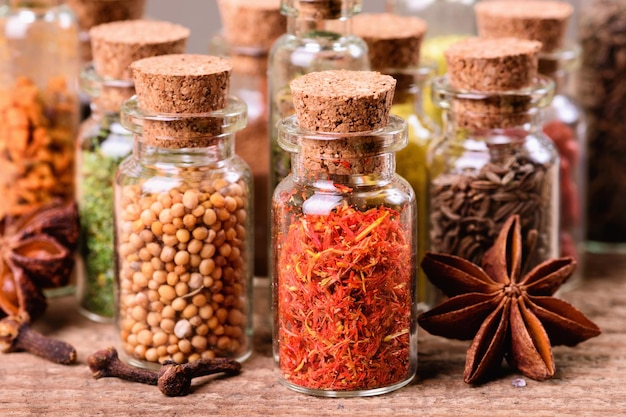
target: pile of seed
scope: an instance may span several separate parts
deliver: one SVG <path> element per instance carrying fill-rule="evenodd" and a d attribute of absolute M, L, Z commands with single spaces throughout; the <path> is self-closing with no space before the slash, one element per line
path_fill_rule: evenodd
<path fill-rule="evenodd" d="M 185 184 L 167 191 L 149 192 L 146 183 L 123 186 L 117 202 L 118 223 L 117 238 L 119 267 L 119 330 L 123 349 L 131 357 L 141 361 L 160 363 L 166 360 L 182 363 L 202 358 L 225 357 L 237 358 L 249 350 L 246 330 L 249 326 L 247 287 L 248 270 L 247 243 L 249 191 L 243 178 L 233 179 L 222 174 L 214 174 L 212 178 Z"/>

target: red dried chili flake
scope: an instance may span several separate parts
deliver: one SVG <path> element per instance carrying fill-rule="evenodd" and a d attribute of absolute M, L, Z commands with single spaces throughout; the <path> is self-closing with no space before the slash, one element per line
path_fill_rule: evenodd
<path fill-rule="evenodd" d="M 410 339 L 412 295 L 414 282 L 411 264 L 411 253 L 407 231 L 403 229 L 398 211 L 385 207 L 373 208 L 363 212 L 344 204 L 327 215 L 304 214 L 291 224 L 286 234 L 278 237 L 280 244 L 277 265 L 278 350 L 280 370 L 287 381 L 304 388 L 324 390 L 361 390 L 387 386 L 406 380 L 410 366 Z"/>

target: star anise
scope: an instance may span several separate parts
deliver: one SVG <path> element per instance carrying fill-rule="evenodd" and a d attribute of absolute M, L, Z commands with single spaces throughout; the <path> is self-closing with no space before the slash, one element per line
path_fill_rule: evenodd
<path fill-rule="evenodd" d="M 41 315 L 46 307 L 46 301 L 42 289 L 59 287 L 67 284 L 74 261 L 74 255 L 79 233 L 78 215 L 75 203 L 65 203 L 53 202 L 19 217 L 7 217 L 0 222 L 0 315 L 14 316 L 26 312 L 32 320 Z"/>
<path fill-rule="evenodd" d="M 540 264 L 522 277 L 522 241 L 519 215 L 513 215 L 504 224 L 494 244 L 485 254 L 482 261 L 482 268 L 464 259 L 449 254 L 426 253 L 422 266 L 430 281 L 450 298 L 417 318 L 420 326 L 432 334 L 454 339 L 473 340 L 467 352 L 464 379 L 468 383 L 480 383 L 488 379 L 494 369 L 500 366 L 504 357 L 510 365 L 529 378 L 543 380 L 551 378 L 555 372 L 555 365 L 552 353 L 552 345 L 572 346 L 600 334 L 600 329 L 572 305 L 552 296 L 571 275 L 576 267 L 576 261 L 569 257 L 549 260 Z"/>

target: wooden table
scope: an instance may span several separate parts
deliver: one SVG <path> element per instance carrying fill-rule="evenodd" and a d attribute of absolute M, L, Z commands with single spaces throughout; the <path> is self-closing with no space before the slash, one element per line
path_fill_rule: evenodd
<path fill-rule="evenodd" d="M 253 356 L 244 363 L 243 373 L 238 377 L 217 379 L 209 377 L 194 380 L 191 394 L 185 397 L 167 398 L 155 387 L 132 383 L 112 378 L 94 380 L 86 364 L 87 356 L 100 348 L 114 344 L 113 325 L 91 323 L 77 312 L 73 297 L 52 299 L 45 316 L 35 325 L 39 331 L 73 344 L 78 352 L 78 364 L 70 366 L 55 365 L 25 353 L 0 354 L 0 416 L 143 416 L 266 416 L 281 415 L 302 416 L 402 416 L 407 415 L 430 416 L 626 416 L 626 259 L 596 256 L 589 259 L 585 282 L 582 286 L 564 294 L 563 298 L 575 305 L 602 328 L 603 334 L 574 348 L 558 347 L 553 350 L 558 372 L 552 380 L 538 382 L 525 378 L 526 387 L 514 387 L 511 381 L 521 376 L 504 368 L 497 380 L 477 387 L 466 385 L 462 379 L 465 355 L 469 342 L 451 341 L 432 336 L 420 329 L 418 378 L 408 386 L 393 393 L 376 397 L 344 399 L 319 398 L 293 392 L 278 383 L 278 375 L 272 359 L 269 333 L 260 330 L 255 337 L 256 347 Z"/>

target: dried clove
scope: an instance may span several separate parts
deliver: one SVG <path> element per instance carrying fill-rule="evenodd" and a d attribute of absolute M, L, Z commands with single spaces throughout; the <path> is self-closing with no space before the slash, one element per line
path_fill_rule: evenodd
<path fill-rule="evenodd" d="M 158 373 L 145 370 L 139 369 L 126 364 L 119 359 L 117 351 L 113 346 L 108 348 L 99 350 L 87 358 L 88 365 L 95 379 L 106 377 L 115 377 L 130 381 L 151 385 L 157 385 Z"/>
<path fill-rule="evenodd" d="M 192 378 L 220 373 L 235 375 L 240 372 L 241 364 L 234 360 L 224 358 L 208 359 L 203 359 L 183 364 L 177 364 L 172 361 L 166 360 L 158 373 L 133 367 L 124 363 L 119 359 L 117 351 L 113 346 L 98 351 L 88 357 L 88 365 L 96 379 L 107 377 L 116 377 L 126 380 L 151 385 L 157 385 L 163 394 L 169 396 L 183 396 L 189 394 Z"/>
<path fill-rule="evenodd" d="M 179 365 L 172 361 L 165 361 L 159 373 L 158 384 L 159 389 L 164 395 L 171 396 L 184 396 L 188 394 L 191 386 L 191 382 L 193 378 L 220 373 L 224 373 L 228 375 L 235 375 L 239 373 L 241 369 L 241 364 L 235 360 L 224 358 L 216 358 L 214 359 L 202 359 L 188 363 Z"/>
<path fill-rule="evenodd" d="M 59 341 L 42 335 L 31 328 L 29 324 L 29 319 L 28 314 L 24 313 L 18 316 L 10 316 L 6 317 L 0 321 L 0 350 L 6 353 L 17 351 L 26 351 L 55 363 L 67 365 L 75 362 L 77 357 L 75 348 L 63 341 Z"/>

